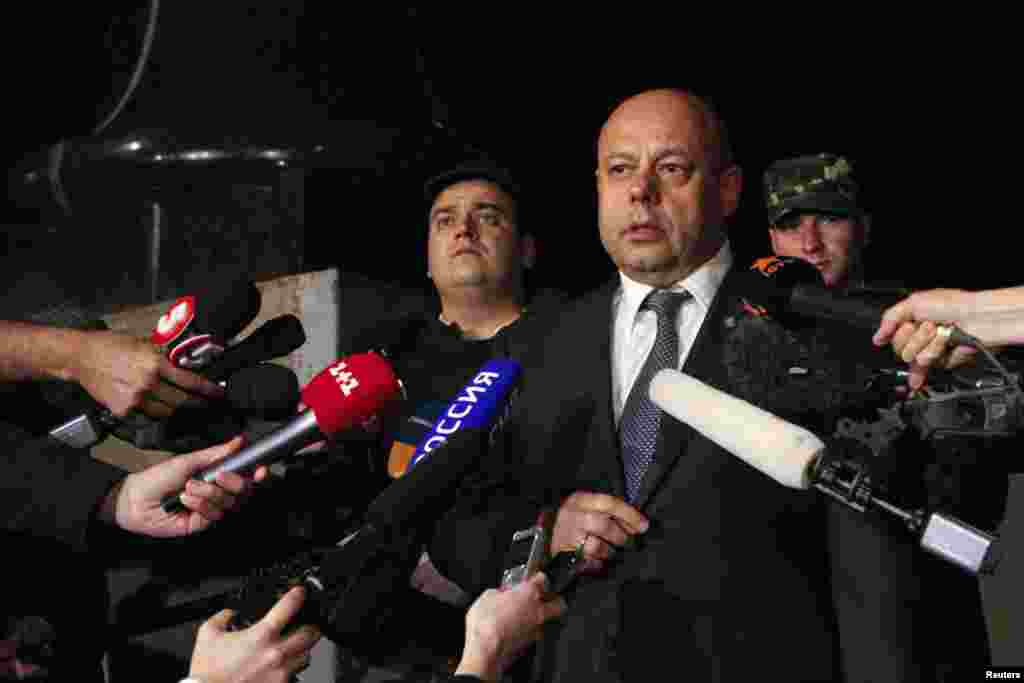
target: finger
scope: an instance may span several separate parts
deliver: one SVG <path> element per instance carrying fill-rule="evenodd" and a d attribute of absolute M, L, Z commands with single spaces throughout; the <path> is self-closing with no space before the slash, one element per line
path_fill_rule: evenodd
<path fill-rule="evenodd" d="M 928 342 L 928 343 L 913 356 L 913 361 L 915 365 L 926 367 L 930 367 L 936 365 L 940 359 L 947 355 L 948 351 L 947 338 L 943 335 L 935 334 Z"/>
<path fill-rule="evenodd" d="M 311 653 L 306 652 L 286 660 L 282 667 L 286 671 L 293 674 L 303 671 L 311 665 Z"/>
<path fill-rule="evenodd" d="M 630 533 L 641 533 L 647 530 L 649 523 L 646 517 L 638 510 L 620 498 L 606 494 L 581 492 L 573 495 L 574 503 L 579 507 L 592 512 L 600 512 L 612 517 L 621 522 L 626 530 Z"/>
<path fill-rule="evenodd" d="M 224 517 L 224 512 L 215 506 L 211 505 L 209 501 L 201 497 L 185 492 L 180 495 L 180 500 L 189 513 L 196 513 L 200 516 L 207 522 L 215 522 L 220 520 Z M 206 526 L 206 523 L 201 526 Z"/>
<path fill-rule="evenodd" d="M 217 462 L 235 453 L 242 447 L 244 440 L 242 436 L 236 436 L 229 441 L 218 445 L 195 452 L 187 456 L 189 464 L 197 471 Z"/>
<path fill-rule="evenodd" d="M 922 322 L 907 340 L 902 349 L 900 356 L 907 363 L 914 362 L 918 354 L 922 351 L 935 339 L 937 330 L 936 326 L 930 322 Z"/>
<path fill-rule="evenodd" d="M 235 613 L 230 609 L 224 609 L 214 615 L 207 620 L 204 625 L 221 632 L 226 631 Z"/>
<path fill-rule="evenodd" d="M 283 595 L 281 599 L 271 608 L 259 623 L 275 633 L 281 633 L 299 611 L 305 599 L 304 589 L 297 585 Z"/>
<path fill-rule="evenodd" d="M 138 411 L 153 419 L 160 420 L 170 417 L 173 413 L 173 409 L 166 404 L 152 398 L 147 395 L 143 395 L 138 401 L 137 406 Z M 125 417 L 126 413 L 120 417 Z"/>
<path fill-rule="evenodd" d="M 216 485 L 222 489 L 236 496 L 241 496 L 246 494 L 251 487 L 251 482 L 249 478 L 235 472 L 221 472 L 216 476 L 215 481 Z"/>
<path fill-rule="evenodd" d="M 917 330 L 917 325 L 910 323 L 903 323 L 898 329 L 892 337 L 892 347 L 897 356 L 901 356 L 903 350 L 907 343 Z"/>
<path fill-rule="evenodd" d="M 266 480 L 269 475 L 269 468 L 264 465 L 260 465 L 253 473 L 253 481 L 256 483 L 260 483 Z"/>
<path fill-rule="evenodd" d="M 971 347 L 961 346 L 957 346 L 950 354 L 945 364 L 946 368 L 954 368 L 974 360 L 974 358 L 977 353 L 977 349 Z"/>
<path fill-rule="evenodd" d="M 321 632 L 315 626 L 309 625 L 303 625 L 288 635 L 280 644 L 280 649 L 286 658 L 290 658 L 302 655 L 310 650 L 321 638 Z"/>
<path fill-rule="evenodd" d="M 606 514 L 600 513 L 587 513 L 582 521 L 583 530 L 594 538 L 619 546 L 624 546 L 632 532 L 626 528 L 623 522 Z"/>
<path fill-rule="evenodd" d="M 162 356 L 159 368 L 159 374 L 165 381 L 190 394 L 197 394 L 216 399 L 223 398 L 226 392 L 224 388 L 191 371 L 177 367 Z"/>
<path fill-rule="evenodd" d="M 590 535 L 585 540 L 582 547 L 582 556 L 587 559 L 604 560 L 610 559 L 614 552 L 613 546 L 594 535 Z"/>
<path fill-rule="evenodd" d="M 215 484 L 206 482 L 199 480 L 191 479 L 186 484 L 186 493 L 204 500 L 212 507 L 221 511 L 225 511 L 233 509 L 237 503 L 237 497 L 219 486 Z"/>
<path fill-rule="evenodd" d="M 882 317 L 880 325 L 873 338 L 873 342 L 878 346 L 882 346 L 889 342 L 900 326 L 911 318 L 910 304 L 905 300 L 902 302 L 898 303 L 886 310 Z"/>
<path fill-rule="evenodd" d="M 909 369 L 908 385 L 913 390 L 918 390 L 925 384 L 929 368 L 924 366 L 913 363 Z"/>

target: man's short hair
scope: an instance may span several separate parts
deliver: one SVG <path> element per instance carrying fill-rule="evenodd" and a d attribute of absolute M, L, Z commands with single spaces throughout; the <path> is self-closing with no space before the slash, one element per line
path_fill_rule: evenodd
<path fill-rule="evenodd" d="M 764 198 L 770 225 L 774 226 L 784 217 L 795 212 L 822 212 L 863 219 L 867 216 L 859 200 L 859 187 L 855 179 L 852 165 L 845 157 L 829 153 L 822 153 L 778 160 L 769 165 L 764 175 Z"/>
<path fill-rule="evenodd" d="M 437 197 L 449 187 L 460 182 L 478 180 L 491 182 L 510 196 L 513 201 L 515 209 L 514 221 L 521 236 L 532 231 L 519 221 L 521 214 L 520 207 L 521 189 L 508 169 L 488 160 L 473 160 L 459 163 L 450 169 L 430 178 L 424 185 L 424 197 L 429 211 Z"/>

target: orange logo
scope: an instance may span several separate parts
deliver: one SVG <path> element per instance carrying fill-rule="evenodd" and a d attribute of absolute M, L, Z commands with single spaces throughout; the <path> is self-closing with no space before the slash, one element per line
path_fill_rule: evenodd
<path fill-rule="evenodd" d="M 752 264 L 751 269 L 759 272 L 767 276 L 772 275 L 780 269 L 785 264 L 782 260 L 775 256 L 771 256 L 758 259 Z"/>

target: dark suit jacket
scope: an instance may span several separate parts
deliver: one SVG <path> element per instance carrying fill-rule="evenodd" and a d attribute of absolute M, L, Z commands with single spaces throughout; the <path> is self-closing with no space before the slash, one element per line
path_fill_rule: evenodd
<path fill-rule="evenodd" d="M 566 617 L 550 625 L 537 655 L 537 678 L 548 681 L 664 680 L 666 675 L 694 681 L 748 681 L 770 676 L 789 681 L 933 681 L 920 631 L 921 586 L 915 575 L 919 554 L 910 537 L 827 503 L 814 493 L 786 489 L 670 417 L 663 421 L 656 457 L 645 478 L 636 504 L 651 521 L 650 529 L 616 557 L 601 576 L 580 578 L 571 592 Z M 610 370 L 611 304 L 618 278 L 568 310 L 524 371 L 524 386 L 513 418 L 506 427 L 502 468 L 519 476 L 476 496 L 468 495 L 445 521 L 431 552 L 441 570 L 464 586 L 477 590 L 496 583 L 500 566 L 474 551 L 531 524 L 539 504 L 555 504 L 572 490 L 590 490 L 624 497 L 624 483 L 612 408 Z M 724 281 L 682 370 L 728 392 L 729 383 L 721 352 L 729 316 L 738 310 L 737 281 L 732 275 Z M 492 539 L 484 539 L 489 517 Z M 451 555 L 458 541 L 460 557 Z"/>

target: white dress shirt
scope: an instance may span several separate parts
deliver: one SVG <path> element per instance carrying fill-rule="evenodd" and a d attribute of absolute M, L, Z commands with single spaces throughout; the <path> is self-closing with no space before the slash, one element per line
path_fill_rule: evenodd
<path fill-rule="evenodd" d="M 620 272 L 621 285 L 612 302 L 612 391 L 615 422 L 618 426 L 629 393 L 653 346 L 657 331 L 657 314 L 651 310 L 640 310 L 640 306 L 653 287 L 636 282 Z M 670 291 L 687 291 L 693 296 L 683 302 L 678 314 L 677 323 L 680 356 L 676 367 L 681 368 L 705 319 L 716 293 L 734 260 L 727 239 L 716 255 L 687 277 L 671 286 Z"/>

